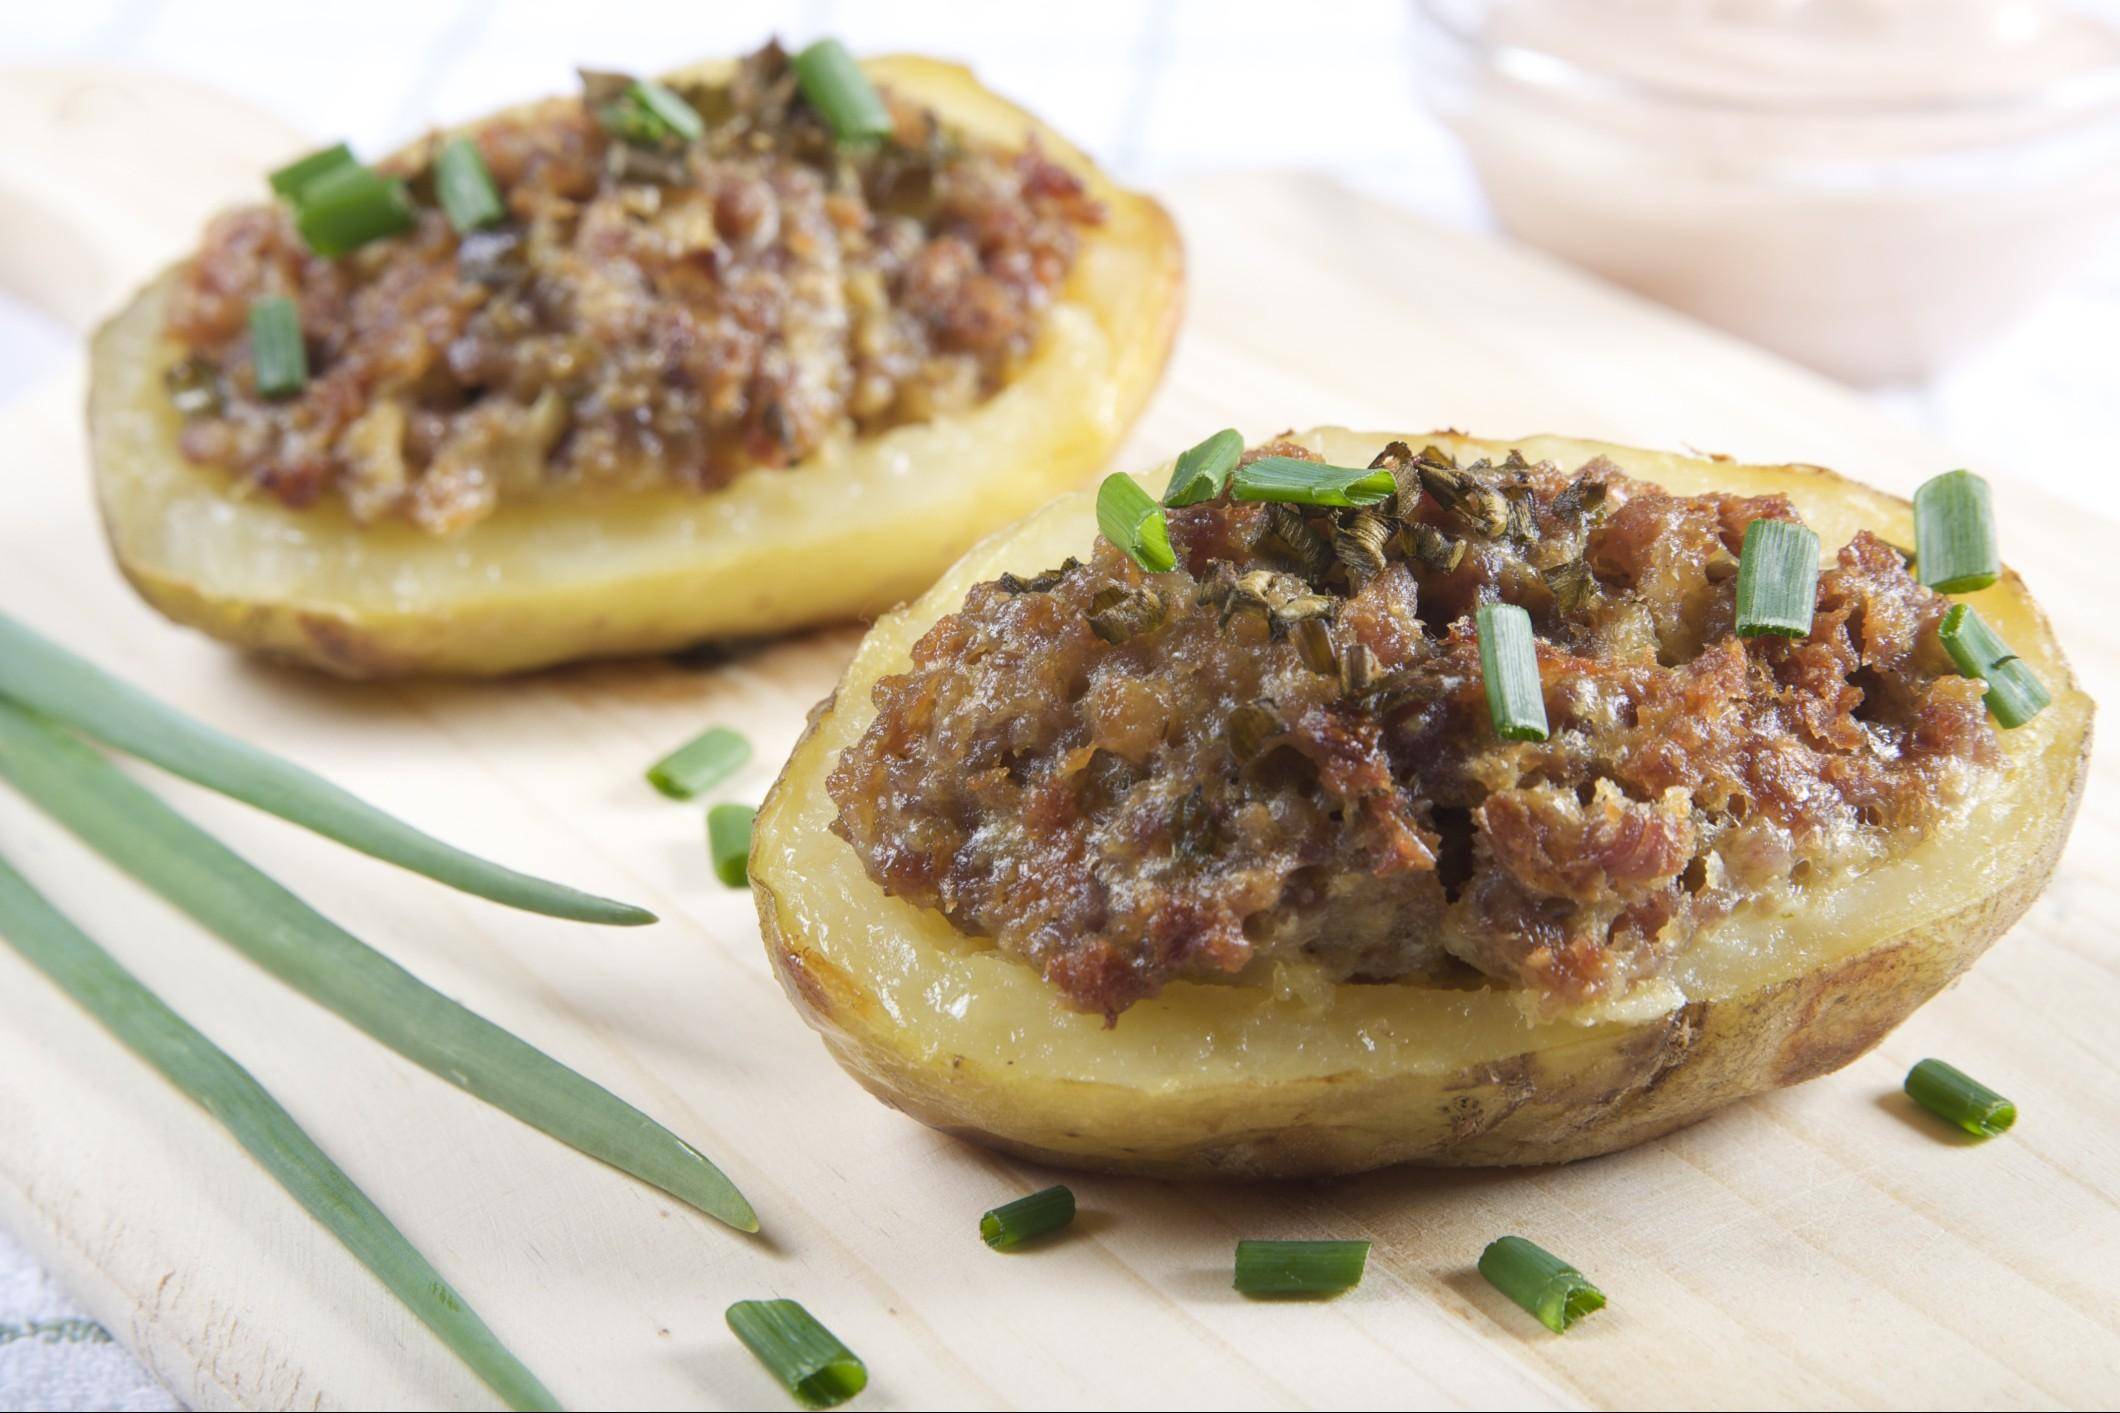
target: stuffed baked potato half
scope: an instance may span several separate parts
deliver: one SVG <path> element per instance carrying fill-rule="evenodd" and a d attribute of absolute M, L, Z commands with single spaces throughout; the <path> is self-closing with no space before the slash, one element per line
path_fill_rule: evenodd
<path fill-rule="evenodd" d="M 1098 527 L 1091 493 L 1066 496 L 978 546 L 917 602 L 879 620 L 801 740 L 757 817 L 749 870 L 768 954 L 792 1002 L 853 1077 L 884 1101 L 943 1131 L 1058 1165 L 1167 1176 L 1329 1175 L 1396 1163 L 1511 1164 L 1565 1161 L 1620 1149 L 1678 1128 L 1735 1099 L 1832 1072 L 1860 1055 L 1973 962 L 2026 908 L 2055 866 L 2083 784 L 2093 704 L 2078 688 L 2039 608 L 2013 574 L 1966 598 L 2052 692 L 2052 705 L 2017 730 L 1999 731 L 1929 639 L 1887 646 L 1893 602 L 1932 640 L 1940 608 L 1884 544 L 1913 544 L 1908 505 L 1818 467 L 1746 465 L 1545 437 L 1495 444 L 1439 433 L 1395 445 L 1501 483 L 1519 466 L 1579 512 L 1591 479 L 1606 483 L 1605 516 L 1577 547 L 1612 594 L 1582 612 L 1625 621 L 1618 581 L 1678 566 L 1666 552 L 1710 514 L 1708 558 L 1732 515 L 1803 519 L 1818 532 L 1826 564 L 1814 641 L 1873 658 L 1851 677 L 1881 705 L 1852 708 L 1838 679 L 1822 693 L 1853 714 L 1801 726 L 1822 740 L 1852 722 L 1844 754 L 1811 753 L 1832 782 L 1932 751 L 1959 764 L 1901 781 L 1913 795 L 1872 794 L 1822 846 L 1870 860 L 1842 870 L 1761 853 L 1760 840 L 1788 839 L 1766 794 L 1809 736 L 1753 734 L 1729 763 L 1755 794 L 1691 819 L 1669 793 L 1595 786 L 1598 706 L 1620 699 L 1619 678 L 1586 665 L 1566 684 L 1552 642 L 1539 645 L 1554 733 L 1546 744 L 1477 749 L 1487 804 L 1457 818 L 1459 898 L 1445 906 L 1409 890 L 1384 928 L 1438 928 L 1454 950 L 1381 982 L 1377 959 L 1320 968 L 1331 927 L 1289 934 L 1306 948 L 1261 961 L 1296 883 L 1243 921 L 1253 952 L 1171 972 L 1155 987 L 1085 968 L 1070 936 L 1005 946 L 1014 897 L 1064 898 L 1053 873 L 1102 874 L 1086 931 L 1122 909 L 1132 866 L 1161 868 L 1185 849 L 1109 806 L 1072 870 L 1040 870 L 1036 855 L 978 856 L 986 840 L 1077 809 L 1030 779 L 1048 760 L 1095 764 L 1107 745 L 1123 754 L 1135 712 L 1101 738 L 1097 703 L 1128 698 L 1068 664 L 1094 741 L 1040 755 L 1033 682 L 987 772 L 964 741 L 970 819 L 889 806 L 882 832 L 861 798 L 925 798 L 917 740 L 960 706 L 936 670 L 961 646 L 960 674 L 1010 646 L 975 631 L 981 615 L 1021 632 L 1037 594 L 1060 598 L 1078 573 L 1117 580 L 1086 600 L 1097 607 L 1172 576 L 1140 576 L 1102 546 L 1087 566 L 1040 574 L 1090 551 Z M 1660 608 L 1700 591 L 1687 647 L 1648 635 L 1616 671 L 1655 684 L 1723 659 L 1731 676 L 1652 727 L 1647 688 L 1627 704 L 1626 771 L 1651 768 L 1690 725 L 1725 720 L 1752 681 L 1775 732 L 1800 715 L 1804 646 L 1712 642 L 1724 573 L 1671 583 Z M 1550 833 L 1533 869 L 1504 825 L 1503 796 L 1518 813 L 1542 799 L 1553 819 L 1627 824 L 1600 844 L 1598 887 L 1630 871 L 1649 882 L 1603 913 Z M 1666 929 L 1636 935 L 1638 969 L 1555 971 L 1567 916 L 1596 916 L 1592 962 L 1646 898 Z M 1269 447 L 1359 469 L 1390 457 L 1390 437 L 1325 428 Z M 1466 651 L 1448 576 L 1422 573 L 1424 663 Z M 1446 753 L 1452 700 L 1477 704 L 1479 684 L 1438 670 L 1414 756 Z M 1170 512 L 1179 569 L 1198 569 L 1235 512 Z M 1433 559 L 1554 612 L 1488 547 Z M 1185 614 L 1166 596 L 1164 622 L 1081 640 L 1099 665 L 1178 630 Z M 1386 619 L 1358 595 L 1337 608 L 1342 660 Z M 1677 941 L 1669 899 L 1694 910 L 1750 867 L 1757 878 Z M 1202 856 L 1263 846 L 1231 805 Z M 1211 895 L 1174 888 L 1155 897 L 1149 936 L 1182 904 L 1194 926 Z M 1891 672 L 1932 689 L 1890 726 Z M 1497 950 L 1503 932 L 1563 918 L 1545 945 Z M 1401 496 L 1406 529 L 1452 525 L 1443 507 Z M 1147 755 L 1175 751 L 1184 723 L 1162 717 Z M 1592 760 L 1561 795 L 1529 778 Z M 1416 815 L 1416 840 L 1449 836 L 1441 808 Z M 1376 933 L 1374 910 L 1338 913 L 1333 927 Z M 1117 776 L 1134 797 L 1158 784 L 1153 766 Z M 1692 842 L 1656 863 L 1666 825 Z M 1296 869 L 1312 904 L 1336 885 Z M 1916 798 L 1951 779 L 1956 806 Z M 1549 881 L 1529 891 L 1501 865 Z M 1153 496 L 1165 489 L 1162 471 L 1137 480 Z M 1027 779 L 1025 817 L 1005 813 Z"/>
<path fill-rule="evenodd" d="M 898 116 L 897 146 L 818 155 L 816 125 L 783 67 L 751 74 L 745 99 L 783 123 L 787 163 L 714 147 L 726 91 L 752 59 L 685 69 L 660 81 L 707 113 L 706 141 L 644 149 L 599 132 L 576 98 L 529 105 L 468 127 L 510 205 L 506 224 L 456 240 L 424 192 L 443 133 L 378 166 L 409 181 L 421 224 L 321 269 L 262 213 L 235 213 L 208 235 L 214 267 L 195 257 L 158 277 L 94 336 L 89 411 L 96 491 L 114 558 L 140 593 L 167 616 L 240 646 L 351 677 L 505 673 L 581 657 L 646 653 L 869 614 L 915 594 L 980 536 L 1083 480 L 1106 459 L 1161 374 L 1181 304 L 1182 254 L 1173 224 L 1153 199 L 1118 188 L 1061 137 L 956 66 L 912 56 L 861 64 Z M 280 289 L 296 294 L 313 364 L 309 390 L 280 405 L 259 399 L 240 298 Z M 453 280 L 390 267 L 385 245 L 420 245 Z M 201 389 L 194 350 L 171 332 L 204 328 L 210 356 Z M 204 417 L 180 412 L 173 388 L 212 404 Z M 964 152 L 998 154 L 968 171 Z"/>

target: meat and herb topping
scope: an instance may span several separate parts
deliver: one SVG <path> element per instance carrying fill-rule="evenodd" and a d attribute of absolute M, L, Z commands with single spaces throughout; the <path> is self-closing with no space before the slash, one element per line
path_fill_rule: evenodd
<path fill-rule="evenodd" d="M 1004 151 L 969 140 L 915 105 L 871 92 L 889 135 L 850 142 L 838 128 L 869 120 L 818 103 L 777 44 L 744 59 L 726 84 L 662 86 L 585 73 L 583 95 L 501 118 L 371 172 L 335 149 L 276 186 L 327 180 L 337 201 L 241 209 L 215 220 L 175 291 L 168 331 L 184 352 L 167 377 L 185 454 L 299 508 L 336 495 L 360 522 L 402 517 L 436 534 L 462 530 L 507 500 L 559 489 L 675 484 L 710 491 L 749 467 L 787 467 L 836 435 L 930 419 L 982 401 L 1020 367 L 1098 209 L 1074 175 L 1036 150 Z M 286 297 L 298 308 L 309 368 L 292 391 L 261 377 L 250 314 L 260 301 Z"/>
<path fill-rule="evenodd" d="M 1815 612 L 1803 637 L 1740 635 L 1736 583 L 1748 525 L 1800 520 L 1783 496 L 1673 495 L 1597 459 L 1572 470 L 1520 457 L 1462 466 L 1440 451 L 1393 443 L 1375 459 L 1396 488 L 1375 503 L 1326 507 L 1242 501 L 1244 468 L 1211 498 L 1164 511 L 1176 567 L 1157 574 L 1105 539 L 1086 562 L 981 585 L 918 642 L 911 669 L 875 685 L 876 719 L 831 774 L 836 824 L 878 884 L 1031 963 L 1075 1006 L 1111 1016 L 1175 978 L 1214 978 L 1298 958 L 1332 980 L 1491 980 L 1564 1003 L 1623 991 L 1719 921 L 1871 861 L 1965 803 L 2001 759 L 1979 681 L 1956 673 L 1937 632 L 1950 604 L 1914 580 L 1900 551 L 1863 532 L 1816 576 Z M 1484 604 L 1515 604 L 1530 616 L 1546 738 L 1503 739 L 1483 685 L 1476 611 Z M 1243 457 L 1317 459 L 1299 445 L 1276 443 Z"/>

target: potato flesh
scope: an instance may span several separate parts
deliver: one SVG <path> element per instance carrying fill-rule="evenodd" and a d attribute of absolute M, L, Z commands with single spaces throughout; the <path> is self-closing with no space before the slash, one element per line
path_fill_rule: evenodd
<path fill-rule="evenodd" d="M 910 645 L 933 619 L 959 605 L 970 585 L 1008 570 L 1029 574 L 1082 550 L 1095 532 L 1092 499 L 1084 493 L 1061 500 L 975 550 L 915 605 L 878 623 L 851 664 L 831 713 L 797 752 L 759 823 L 753 865 L 788 933 L 873 1000 L 908 1051 L 1007 1066 L 1011 1079 L 1118 1086 L 1132 1095 L 1162 1096 L 1355 1076 L 1449 1075 L 1530 1053 L 1565 1064 L 1570 1047 L 1596 1048 L 1671 1021 L 1688 1003 L 1729 1001 L 1856 956 L 1880 941 L 1919 931 L 1964 909 L 1969 893 L 1998 892 L 2022 872 L 2058 801 L 2070 799 L 2090 713 L 2035 606 L 2014 579 L 1968 598 L 2055 691 L 2056 704 L 2027 727 L 2004 735 L 2005 775 L 1965 818 L 1938 830 L 1902 857 L 1849 881 L 1798 892 L 1799 909 L 1779 916 L 1734 918 L 1677 959 L 1666 976 L 1617 1001 L 1541 1018 L 1503 987 L 1458 990 L 1397 983 L 1293 988 L 1283 997 L 1263 988 L 1180 982 L 1128 1010 L 1109 1031 L 1100 1017 L 1068 1013 L 1033 970 L 957 933 L 938 915 L 884 896 L 869 882 L 855 853 L 827 829 L 835 811 L 822 785 L 831 761 L 874 718 L 869 686 L 906 663 Z M 1685 493 L 1716 488 L 1751 494 L 1785 491 L 1832 551 L 1865 526 L 1899 544 L 1912 542 L 1905 504 L 1829 475 L 1792 468 L 1748 467 L 1547 438 L 1495 444 L 1433 435 L 1428 439 L 1466 459 L 1517 449 L 1570 467 L 1604 453 L 1630 474 Z M 1365 464 L 1389 436 L 1324 429 L 1298 439 L 1337 464 Z M 1139 478 L 1154 493 L 1166 473 Z"/>
<path fill-rule="evenodd" d="M 1109 454 L 1153 385 L 1169 341 L 1180 280 L 1176 239 L 1159 207 L 1113 186 L 1066 144 L 952 66 L 911 58 L 872 61 L 869 71 L 977 136 L 1012 145 L 1034 130 L 1049 153 L 1082 175 L 1108 210 L 1107 224 L 1088 233 L 1031 360 L 1009 386 L 966 414 L 829 445 L 793 469 L 753 471 L 713 494 L 671 490 L 565 496 L 505 506 L 461 537 L 440 539 L 398 522 L 359 526 L 337 502 L 298 511 L 233 489 L 226 474 L 186 463 L 174 446 L 180 423 L 161 386 L 161 372 L 179 352 L 162 334 L 171 276 L 165 275 L 97 335 L 91 413 L 99 499 L 119 564 L 159 608 L 218 635 L 362 676 L 409 671 L 503 672 L 573 657 L 658 651 L 713 637 L 756 635 L 873 612 L 916 594 L 977 536 L 1089 477 Z M 342 661 L 329 661 L 335 644 L 351 638 Z"/>

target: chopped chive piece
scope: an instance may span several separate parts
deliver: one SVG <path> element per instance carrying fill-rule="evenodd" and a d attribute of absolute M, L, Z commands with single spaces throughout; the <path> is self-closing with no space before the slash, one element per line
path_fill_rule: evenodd
<path fill-rule="evenodd" d="M 2024 725 L 2051 704 L 2051 696 L 2033 671 L 2001 640 L 1970 605 L 1959 603 L 1947 610 L 1939 629 L 1940 640 L 1964 676 L 1984 679 L 1989 687 L 1983 700 L 2000 727 L 2008 730 Z"/>
<path fill-rule="evenodd" d="M 1282 1241 L 1273 1240 L 1240 1240 L 1236 1245 L 1234 1288 L 1248 1296 L 1302 1297 L 1334 1295 L 1358 1285 L 1363 1276 L 1371 1243 L 1366 1240 Z"/>
<path fill-rule="evenodd" d="M 271 173 L 268 179 L 272 190 L 285 199 L 296 200 L 308 184 L 326 173 L 341 167 L 358 165 L 348 145 L 342 142 L 307 155 Z"/>
<path fill-rule="evenodd" d="M 336 166 L 304 184 L 294 202 L 295 223 L 303 240 L 314 253 L 327 258 L 338 257 L 374 240 L 402 233 L 413 226 L 412 206 L 402 183 L 359 164 Z"/>
<path fill-rule="evenodd" d="M 1274 501 L 1333 508 L 1373 505 L 1394 497 L 1397 487 L 1390 469 L 1359 469 L 1334 466 L 1290 457 L 1263 457 L 1236 468 L 1231 485 L 1231 496 L 1238 501 Z"/>
<path fill-rule="evenodd" d="M 250 1074 L 158 998 L 0 859 L 0 935 L 130 1050 L 219 1122 L 279 1184 L 513 1409 L 552 1409 L 560 1406 L 534 1374 L 503 1346 L 490 1329 L 376 1205 Z"/>
<path fill-rule="evenodd" d="M 628 97 L 641 109 L 648 113 L 670 133 L 684 141 L 696 141 L 704 135 L 704 123 L 697 110 L 672 90 L 652 80 L 636 80 L 628 89 Z"/>
<path fill-rule="evenodd" d="M 1736 632 L 1741 636 L 1772 635 L 1799 638 L 1809 635 L 1815 608 L 1820 549 L 1818 536 L 1805 526 L 1774 519 L 1757 519 L 1748 524 L 1740 555 L 1736 592 Z"/>
<path fill-rule="evenodd" d="M 1491 717 L 1496 734 L 1505 740 L 1544 741 L 1549 732 L 1531 618 L 1522 607 L 1504 603 L 1480 604 L 1476 616 L 1480 663 Z"/>
<path fill-rule="evenodd" d="M 740 1230 L 757 1231 L 756 1215 L 736 1188 L 704 1155 L 607 1090 L 437 991 L 320 914 L 77 739 L 0 695 L 0 776 L 77 837 L 274 976 L 428 1071 L 553 1137 L 663 1190 Z"/>
<path fill-rule="evenodd" d="M 289 396 L 302 391 L 308 380 L 307 355 L 299 312 L 293 300 L 283 295 L 256 299 L 249 308 L 249 324 L 256 389 L 262 397 L 274 398 Z"/>
<path fill-rule="evenodd" d="M 1912 1066 L 1903 1083 L 1907 1095 L 1931 1113 L 1977 1137 L 1990 1138 L 2007 1131 L 2016 1120 L 2015 1104 L 1947 1063 L 1930 1057 Z"/>
<path fill-rule="evenodd" d="M 454 229 L 466 233 L 500 222 L 506 215 L 505 205 L 477 144 L 468 137 L 458 137 L 445 145 L 436 157 L 434 171 L 437 198 Z"/>
<path fill-rule="evenodd" d="M 709 854 L 715 874 L 726 885 L 732 888 L 748 887 L 747 865 L 755 808 L 740 804 L 720 804 L 709 810 L 707 820 Z"/>
<path fill-rule="evenodd" d="M 657 921 L 653 912 L 505 868 L 428 836 L 306 769 L 200 723 L 77 656 L 0 611 L 0 696 L 11 698 L 108 745 L 190 781 L 263 810 L 357 850 L 474 895 L 531 912 L 605 925 L 640 925 Z"/>
<path fill-rule="evenodd" d="M 657 790 L 673 799 L 687 800 L 727 778 L 745 763 L 751 755 L 750 745 L 742 735 L 725 727 L 712 727 L 649 767 L 645 777 Z"/>
<path fill-rule="evenodd" d="M 1959 469 L 1935 477 L 1918 488 L 1913 500 L 1919 582 L 1942 594 L 1960 594 L 1991 586 L 2000 576 L 2000 561 L 1988 482 L 1968 470 Z"/>
<path fill-rule="evenodd" d="M 803 97 L 822 118 L 839 143 L 851 145 L 865 145 L 893 135 L 894 124 L 887 106 L 849 52 L 838 40 L 826 38 L 815 42 L 793 57 L 793 68 Z"/>
<path fill-rule="evenodd" d="M 1124 473 L 1112 473 L 1099 488 L 1096 509 L 1100 532 L 1145 570 L 1161 573 L 1173 569 L 1176 564 L 1162 507 Z"/>
<path fill-rule="evenodd" d="M 1243 449 L 1242 436 L 1234 429 L 1223 429 L 1177 457 L 1162 503 L 1169 507 L 1180 507 L 1212 499 L 1224 491 Z"/>
<path fill-rule="evenodd" d="M 1076 1198 L 1069 1187 L 1057 1185 L 1000 1206 L 983 1214 L 980 1221 L 980 1235 L 989 1247 L 1002 1251 L 1013 1250 L 1031 1241 L 1069 1225 L 1076 1215 Z"/>
<path fill-rule="evenodd" d="M 805 1408 L 824 1409 L 839 1405 L 862 1391 L 868 1381 L 864 1363 L 794 1300 L 740 1301 L 730 1306 L 725 1314 L 729 1328 Z"/>
<path fill-rule="evenodd" d="M 1555 1333 L 1564 1333 L 1575 1321 L 1604 1307 L 1607 1299 L 1580 1271 L 1531 1242 L 1511 1234 L 1494 1241 L 1482 1253 L 1477 1268 L 1490 1283 Z"/>
<path fill-rule="evenodd" d="M 599 122 L 614 136 L 633 146 L 656 147 L 695 141 L 704 135 L 704 122 L 697 110 L 674 91 L 651 80 L 640 79 L 627 82 L 619 96 L 598 111 Z"/>

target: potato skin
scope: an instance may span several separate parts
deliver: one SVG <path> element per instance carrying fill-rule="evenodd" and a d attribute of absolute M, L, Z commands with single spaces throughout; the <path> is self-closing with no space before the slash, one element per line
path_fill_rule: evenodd
<path fill-rule="evenodd" d="M 1158 383 L 1182 309 L 1183 251 L 1171 218 L 1152 198 L 1116 187 L 1057 133 L 980 86 L 967 69 L 912 55 L 865 61 L 869 73 L 973 132 L 1011 143 L 1033 134 L 1050 157 L 1082 176 L 1109 213 L 1106 225 L 1088 232 L 1040 348 L 1008 388 L 970 412 L 828 449 L 787 470 L 753 473 L 707 496 L 677 490 L 506 507 L 457 539 L 437 539 L 398 525 L 357 526 L 334 504 L 296 511 L 231 491 L 224 475 L 184 460 L 159 376 L 175 351 L 160 331 L 177 268 L 158 276 L 91 340 L 90 437 L 98 501 L 115 561 L 139 594 L 168 617 L 249 650 L 351 678 L 505 674 L 574 659 L 663 652 L 707 640 L 749 638 L 873 614 L 917 593 L 976 538 L 1098 471 Z M 707 63 L 678 76 L 709 79 L 727 63 Z"/>
<path fill-rule="evenodd" d="M 1967 884 L 1915 925 L 1891 929 L 1826 962 L 1687 995 L 1652 1016 L 1590 1025 L 1557 1044 L 1465 1046 L 1446 1029 L 1432 1035 L 1417 1063 L 1189 1080 L 1181 1069 L 1139 1083 L 1038 1070 L 1019 1049 L 1003 1043 L 981 1052 L 936 1041 L 898 997 L 888 1008 L 857 972 L 861 951 L 828 955 L 818 902 L 787 869 L 783 840 L 817 814 L 801 812 L 798 796 L 820 788 L 832 728 L 851 687 L 877 674 L 858 657 L 839 693 L 821 705 L 760 814 L 751 871 L 766 949 L 789 997 L 844 1068 L 880 1099 L 939 1129 L 1034 1160 L 1081 1168 L 1170 1178 L 1322 1176 L 1403 1163 L 1494 1165 L 1561 1162 L 1611 1152 L 1675 1130 L 1738 1098 L 1829 1073 L 1861 1055 L 1964 970 L 2023 913 L 2049 878 L 2072 823 L 2086 773 L 2091 711 L 2015 574 L 1990 593 L 2018 601 L 2013 644 L 2040 667 L 2063 714 L 2031 760 L 2012 763 L 2006 788 L 2035 801 L 1992 877 Z M 1821 494 L 1883 506 L 1900 504 L 1813 467 L 1732 469 L 1784 482 L 1807 512 Z M 1547 443 L 1611 455 L 1631 472 L 1656 477 L 1640 460 L 1678 461 L 1603 445 Z M 846 908 L 874 909 L 886 902 L 877 890 L 862 895 L 837 877 Z M 969 558 L 998 564 L 1007 531 Z M 943 609 L 926 602 L 910 612 L 916 626 Z M 1464 444 L 1497 456 L 1512 443 Z M 928 942 L 891 938 L 919 954 Z"/>

